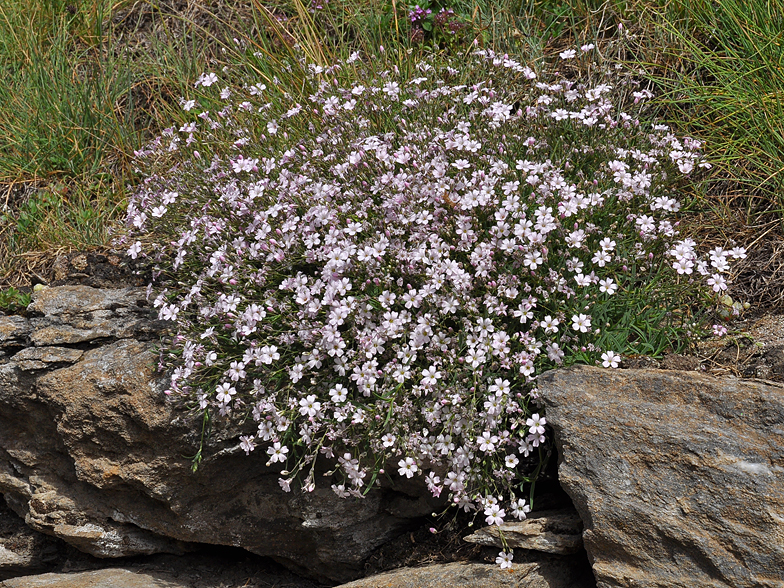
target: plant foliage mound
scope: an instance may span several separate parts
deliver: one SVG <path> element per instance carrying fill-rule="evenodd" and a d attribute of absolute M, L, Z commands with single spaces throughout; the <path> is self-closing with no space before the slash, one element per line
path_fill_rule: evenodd
<path fill-rule="evenodd" d="M 319 454 L 331 464 L 329 483 L 339 496 L 361 496 L 382 476 L 423 476 L 431 492 L 466 510 L 480 508 L 489 524 L 524 515 L 530 507 L 523 498 L 549 445 L 543 413 L 537 409 L 536 375 L 555 366 L 581 362 L 617 367 L 624 353 L 659 354 L 686 344 L 699 327 L 693 312 L 725 289 L 730 260 L 744 251 L 715 249 L 701 260 L 692 241 L 677 237 L 678 186 L 702 164 L 698 142 L 673 136 L 666 127 L 645 122 L 640 113 L 650 93 L 626 76 L 591 63 L 592 45 L 562 53 L 558 68 L 582 72 L 580 80 L 539 72 L 505 55 L 479 50 L 456 65 L 443 60 L 396 64 L 384 53 L 364 60 L 356 56 L 330 68 L 309 66 L 299 95 L 258 84 L 225 88 L 216 74 L 207 72 L 196 82 L 205 104 L 223 101 L 220 110 L 203 110 L 198 98 L 183 103 L 193 122 L 169 131 L 137 156 L 146 177 L 129 204 L 126 242 L 131 256 L 149 256 L 159 272 L 150 290 L 161 319 L 174 322 L 176 333 L 161 351 L 162 366 L 171 370 L 170 396 L 207 421 L 241 424 L 247 433 L 238 439 L 245 452 L 263 451 L 284 469 L 279 482 L 287 492 L 295 481 L 312 491 Z"/>

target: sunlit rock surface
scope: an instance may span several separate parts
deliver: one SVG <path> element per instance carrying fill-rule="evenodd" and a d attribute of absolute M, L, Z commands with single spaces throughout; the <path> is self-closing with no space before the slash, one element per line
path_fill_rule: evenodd
<path fill-rule="evenodd" d="M 784 386 L 764 382 L 710 377 L 696 373 L 649 370 L 611 370 L 588 367 L 577 367 L 547 373 L 537 380 L 560 454 L 559 475 L 561 484 L 570 495 L 585 525 L 584 543 L 600 588 L 619 587 L 655 588 L 730 587 L 784 587 Z"/>

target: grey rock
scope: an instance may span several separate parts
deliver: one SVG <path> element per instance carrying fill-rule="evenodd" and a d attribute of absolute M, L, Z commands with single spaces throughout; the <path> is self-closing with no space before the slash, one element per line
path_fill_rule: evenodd
<path fill-rule="evenodd" d="M 12 361 L 16 363 L 19 369 L 26 371 L 44 369 L 48 367 L 52 364 L 71 364 L 76 362 L 83 356 L 83 351 L 65 347 L 41 347 L 37 348 L 26 348 L 18 352 L 12 357 Z"/>
<path fill-rule="evenodd" d="M 15 346 L 21 346 L 26 344 L 26 340 L 31 330 L 28 322 L 24 317 L 11 315 L 13 316 L 0 316 L 0 348 Z"/>
<path fill-rule="evenodd" d="M 337 588 L 592 588 L 596 586 L 588 564 L 582 557 L 547 559 L 537 562 L 513 564 L 512 568 L 503 570 L 497 565 L 470 562 L 439 564 L 416 568 L 403 568 L 369 577 L 342 585 Z"/>
<path fill-rule="evenodd" d="M 368 554 L 437 508 L 423 485 L 407 481 L 372 492 L 364 499 L 339 499 L 327 486 L 310 493 L 283 493 L 278 483 L 279 469 L 267 468 L 263 447 L 248 456 L 239 447 L 238 437 L 253 430 L 216 425 L 198 472 L 191 473 L 189 458 L 198 450 L 198 427 L 192 418 L 165 400 L 166 378 L 157 372 L 153 341 L 164 328 L 143 304 L 143 290 L 99 290 L 85 287 L 51 287 L 37 294 L 30 310 L 31 340 L 42 351 L 24 350 L 20 361 L 0 359 L 0 490 L 9 506 L 34 530 L 59 538 L 86 553 L 103 558 L 155 553 L 181 553 L 203 543 L 241 547 L 258 555 L 270 556 L 303 574 L 343 582 L 360 576 Z M 42 361 L 60 354 L 74 363 Z M 83 355 L 65 356 L 70 345 Z M 32 372 L 28 368 L 31 361 L 41 361 Z"/>
<path fill-rule="evenodd" d="M 140 302 L 147 300 L 143 289 L 135 288 L 113 289 L 100 289 L 83 286 L 61 286 L 42 289 L 34 293 L 32 302 L 28 307 L 27 312 L 32 315 L 52 316 L 59 317 L 66 320 L 71 317 L 90 312 L 125 309 L 132 309 L 138 306 Z"/>
<path fill-rule="evenodd" d="M 714 378 L 696 373 L 649 370 L 606 370 L 590 367 L 577 367 L 545 373 L 537 382 L 560 455 L 559 478 L 585 524 L 584 541 L 599 587 L 688 588 L 699 586 L 743 588 L 784 586 L 784 387 L 760 382 Z"/>
<path fill-rule="evenodd" d="M 30 342 L 36 346 L 53 346 L 72 345 L 99 340 L 138 337 L 162 330 L 160 325 L 155 325 L 151 319 L 155 316 L 147 304 L 144 291 L 137 288 L 113 289 L 102 290 L 83 286 L 49 287 L 36 293 L 27 311 L 31 330 L 29 336 Z"/>
<path fill-rule="evenodd" d="M 465 541 L 485 546 L 504 547 L 504 540 L 508 547 L 526 549 L 555 554 L 572 554 L 580 552 L 583 548 L 582 532 L 583 528 L 582 521 L 576 511 L 543 511 L 531 513 L 528 519 L 517 522 L 508 522 L 483 528 L 464 538 Z"/>
<path fill-rule="evenodd" d="M 139 572 L 118 568 L 108 568 L 108 569 L 71 573 L 49 573 L 32 576 L 17 577 L 0 583 L 0 588 L 190 588 L 189 584 L 182 583 L 171 577 L 157 573 L 149 573 Z"/>

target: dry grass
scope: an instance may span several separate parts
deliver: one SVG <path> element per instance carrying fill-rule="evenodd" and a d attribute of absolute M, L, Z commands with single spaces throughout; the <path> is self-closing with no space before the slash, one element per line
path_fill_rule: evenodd
<path fill-rule="evenodd" d="M 295 42 L 320 61 L 341 48 L 328 45 L 343 42 L 366 43 L 411 42 L 405 31 L 405 3 L 382 0 L 333 1 L 331 17 L 320 13 L 318 23 L 303 0 L 159 0 L 73 0 L 80 18 L 66 22 L 68 34 L 59 38 L 59 50 L 79 55 L 79 63 L 111 58 L 132 68 L 130 89 L 113 106 L 115 115 L 125 111 L 129 128 L 118 132 L 119 141 L 97 161 L 100 180 L 94 181 L 94 170 L 67 175 L 55 170 L 45 173 L 1 173 L 0 194 L 0 287 L 25 287 L 37 280 L 49 279 L 54 260 L 68 252 L 106 250 L 110 247 L 109 228 L 122 217 L 125 186 L 134 181 L 129 158 L 133 146 L 177 118 L 177 99 L 191 90 L 193 79 L 208 67 L 219 67 L 234 37 L 246 39 L 254 50 L 260 50 L 269 65 L 289 55 Z M 616 41 L 614 50 L 605 57 L 638 64 L 647 70 L 651 84 L 662 89 L 686 75 L 712 71 L 703 51 L 698 61 L 684 53 L 684 30 L 694 33 L 689 46 L 702 47 L 711 40 L 704 34 L 704 1 L 664 3 L 653 0 L 626 2 L 574 0 L 546 3 L 536 1 L 505 3 L 454 0 L 446 3 L 462 15 L 480 43 L 538 55 L 560 51 L 578 40 L 593 40 L 604 48 Z M 763 190 L 750 188 L 743 180 L 757 169 L 739 160 L 733 163 L 733 176 L 713 182 L 702 198 L 703 212 L 683 216 L 682 228 L 706 245 L 721 246 L 731 242 L 749 246 L 749 258 L 737 268 L 733 297 L 749 301 L 756 308 L 783 308 L 784 277 L 781 265 L 781 206 Z M 684 104 L 676 91 L 661 104 L 661 115 L 680 114 L 676 132 L 690 132 Z M 38 206 L 37 195 L 55 185 L 67 186 L 59 206 Z M 700 126 L 701 132 L 725 132 L 720 124 Z M 24 0 L 13 0 L 4 5 L 17 11 L 25 6 Z M 738 8 L 732 0 L 721 0 L 729 15 Z M 690 11 L 702 11 L 699 22 L 689 24 Z"/>

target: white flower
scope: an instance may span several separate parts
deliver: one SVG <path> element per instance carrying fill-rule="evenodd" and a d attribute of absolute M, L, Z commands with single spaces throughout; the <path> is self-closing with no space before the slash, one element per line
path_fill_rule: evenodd
<path fill-rule="evenodd" d="M 613 295 L 616 291 L 618 287 L 611 277 L 600 281 L 599 282 L 599 288 L 600 292 L 605 293 L 609 295 Z"/>
<path fill-rule="evenodd" d="M 531 433 L 533 434 L 529 434 L 526 440 L 530 442 L 534 447 L 538 447 L 545 442 L 546 438 L 544 434 L 537 434 Z"/>
<path fill-rule="evenodd" d="M 292 382 L 292 383 L 296 383 L 302 378 L 304 369 L 304 365 L 298 363 L 293 366 L 289 371 L 289 376 Z"/>
<path fill-rule="evenodd" d="M 274 361 L 280 358 L 280 353 L 276 350 L 278 350 L 277 346 L 271 345 L 273 346 L 264 346 L 260 349 L 260 353 L 259 358 L 256 363 L 258 364 L 260 362 L 269 365 Z M 266 316 L 265 311 L 261 311 L 261 315 Z"/>
<path fill-rule="evenodd" d="M 533 362 L 530 359 L 521 364 L 519 369 L 520 373 L 521 373 L 525 376 L 531 376 L 535 371 L 535 367 Z"/>
<path fill-rule="evenodd" d="M 421 382 L 422 386 L 434 386 L 437 382 L 442 376 L 441 372 L 439 372 L 435 366 L 432 366 L 423 370 L 422 373 L 423 378 Z"/>
<path fill-rule="evenodd" d="M 600 267 L 605 267 L 606 264 L 612 260 L 612 256 L 610 255 L 608 251 L 603 250 L 595 253 L 591 261 L 596 264 Z"/>
<path fill-rule="evenodd" d="M 268 447 L 267 452 L 270 456 L 269 463 L 286 462 L 286 455 L 289 451 L 288 447 L 282 446 L 280 442 L 275 442 L 272 447 Z"/>
<path fill-rule="evenodd" d="M 742 247 L 735 247 L 728 252 L 735 259 L 744 259 L 747 257 L 746 253 L 746 249 Z"/>
<path fill-rule="evenodd" d="M 519 520 L 523 520 L 526 518 L 526 514 L 530 511 L 530 506 L 527 505 L 525 499 L 519 499 L 512 502 L 511 507 L 512 515 Z"/>
<path fill-rule="evenodd" d="M 560 347 L 558 343 L 552 342 L 546 346 L 546 351 L 549 359 L 555 363 L 560 364 L 563 362 L 564 352 Z"/>
<path fill-rule="evenodd" d="M 385 433 L 387 434 L 383 435 L 381 439 L 384 447 L 390 447 L 394 446 L 396 439 L 396 437 L 390 433 Z"/>
<path fill-rule="evenodd" d="M 216 390 L 217 393 L 216 398 L 219 402 L 226 404 L 231 401 L 232 396 L 236 394 L 236 389 L 227 383 L 223 383 L 218 386 Z"/>
<path fill-rule="evenodd" d="M 514 555 L 512 551 L 508 552 L 501 551 L 495 561 L 499 565 L 501 569 L 507 569 L 512 567 L 512 562 Z"/>
<path fill-rule="evenodd" d="M 529 433 L 538 435 L 542 435 L 545 431 L 544 426 L 546 423 L 546 418 L 541 416 L 537 413 L 533 413 L 531 418 L 527 419 L 526 423 L 529 428 Z"/>
<path fill-rule="evenodd" d="M 177 313 L 181 312 L 178 307 L 173 304 L 164 304 L 158 314 L 158 318 L 163 321 L 173 321 L 177 320 Z"/>
<path fill-rule="evenodd" d="M 264 441 L 268 441 L 274 437 L 275 426 L 272 420 L 265 420 L 259 424 L 257 432 L 257 436 Z"/>
<path fill-rule="evenodd" d="M 195 84 L 195 87 L 201 86 L 208 87 L 212 85 L 218 81 L 218 79 L 215 73 L 204 73 L 200 75 Z"/>
<path fill-rule="evenodd" d="M 503 519 L 505 515 L 505 511 L 497 504 L 493 504 L 484 510 L 484 514 L 486 515 L 486 521 L 488 525 L 500 525 L 503 523 Z"/>
<path fill-rule="evenodd" d="M 580 247 L 585 239 L 585 231 L 579 229 L 568 234 L 566 238 L 566 244 L 570 247 Z"/>
<path fill-rule="evenodd" d="M 486 453 L 490 453 L 494 451 L 495 445 L 499 440 L 497 436 L 493 435 L 488 431 L 485 431 L 477 440 L 480 450 Z"/>
<path fill-rule="evenodd" d="M 559 53 L 559 57 L 563 60 L 574 58 L 576 54 L 576 50 L 572 49 L 569 49 Z"/>
<path fill-rule="evenodd" d="M 230 363 L 230 368 L 227 373 L 232 381 L 236 382 L 240 380 L 245 378 L 246 374 L 245 369 L 245 364 L 241 362 L 234 361 Z"/>
<path fill-rule="evenodd" d="M 313 417 L 320 411 L 321 407 L 321 403 L 316 401 L 316 395 L 309 395 L 305 398 L 300 400 L 299 404 L 300 408 L 299 410 L 301 415 L 306 416 Z"/>
<path fill-rule="evenodd" d="M 610 252 L 608 251 L 613 251 L 616 245 L 616 241 L 606 237 L 600 241 L 599 244 L 603 251 Z"/>
<path fill-rule="evenodd" d="M 485 352 L 479 349 L 469 349 L 468 353 L 466 357 L 466 361 L 471 367 L 475 368 L 482 364 L 486 362 L 486 356 Z"/>
<path fill-rule="evenodd" d="M 616 368 L 619 366 L 620 356 L 612 351 L 608 351 L 607 353 L 602 353 L 601 358 L 603 367 L 608 368 Z"/>
<path fill-rule="evenodd" d="M 493 385 L 489 386 L 488 391 L 491 393 L 498 393 L 502 395 L 508 394 L 511 390 L 511 386 L 509 380 L 498 378 L 496 378 Z"/>
<path fill-rule="evenodd" d="M 584 333 L 588 332 L 591 326 L 591 318 L 584 314 L 579 314 L 572 317 L 573 324 L 572 325 L 573 330 L 578 331 Z"/>
<path fill-rule="evenodd" d="M 398 472 L 400 476 L 404 476 L 404 475 L 408 478 L 412 478 L 414 474 L 419 470 L 413 458 L 407 456 L 404 460 L 402 459 L 398 462 L 399 467 Z"/>
<path fill-rule="evenodd" d="M 389 82 L 383 86 L 383 91 L 391 98 L 397 98 L 400 91 L 399 85 L 395 82 Z"/>
<path fill-rule="evenodd" d="M 131 257 L 132 259 L 136 259 L 140 252 L 141 252 L 142 246 L 141 242 L 137 241 L 127 250 L 127 255 Z"/>
<path fill-rule="evenodd" d="M 691 274 L 693 270 L 692 269 L 694 266 L 693 262 L 685 258 L 675 260 L 672 267 L 676 270 L 678 274 Z"/>
<path fill-rule="evenodd" d="M 255 449 L 255 444 L 253 438 L 248 436 L 240 436 L 240 446 L 246 453 L 247 456 L 249 453 Z"/>
<path fill-rule="evenodd" d="M 159 314 L 159 319 L 166 321 L 172 321 L 176 320 L 178 313 L 180 309 L 173 304 L 169 305 L 163 305 Z"/>
<path fill-rule="evenodd" d="M 505 461 L 506 468 L 513 469 L 518 465 L 519 461 L 515 454 L 510 454 L 506 456 Z"/>
<path fill-rule="evenodd" d="M 533 451 L 534 447 L 528 439 L 519 442 L 518 449 L 522 453 L 524 457 L 528 457 L 531 453 Z"/>
<path fill-rule="evenodd" d="M 329 391 L 330 399 L 335 403 L 342 403 L 346 401 L 347 395 L 347 390 L 342 384 L 338 384 Z"/>
<path fill-rule="evenodd" d="M 712 274 L 712 276 L 707 280 L 707 284 L 711 286 L 714 292 L 719 292 L 727 289 L 727 284 L 725 278 L 719 274 Z"/>
<path fill-rule="evenodd" d="M 390 308 L 396 298 L 395 294 L 389 291 L 385 290 L 378 298 L 380 304 L 385 308 Z"/>
<path fill-rule="evenodd" d="M 536 270 L 538 266 L 543 264 L 543 257 L 539 251 L 527 252 L 524 257 L 523 264 L 528 267 L 532 270 Z"/>
<path fill-rule="evenodd" d="M 498 505 L 500 501 L 498 498 L 492 495 L 488 495 L 480 499 L 483 508 L 487 509 L 494 505 Z"/>
<path fill-rule="evenodd" d="M 168 191 L 163 194 L 162 199 L 162 204 L 166 205 L 174 203 L 178 197 L 178 193 L 174 191 Z"/>
<path fill-rule="evenodd" d="M 580 273 L 575 275 L 575 281 L 578 286 L 583 287 L 590 285 L 592 282 L 591 277 Z"/>
<path fill-rule="evenodd" d="M 484 407 L 488 414 L 489 415 L 495 415 L 500 414 L 501 410 L 501 396 L 500 394 L 496 396 L 490 396 L 488 400 L 484 402 Z"/>
<path fill-rule="evenodd" d="M 558 326 L 560 322 L 557 318 L 555 319 L 548 315 L 540 322 L 540 328 L 541 326 L 546 334 L 553 334 L 558 332 Z"/>
<path fill-rule="evenodd" d="M 724 256 L 718 258 L 711 261 L 711 265 L 716 269 L 716 271 L 720 273 L 725 272 L 729 269 L 729 262 Z"/>

